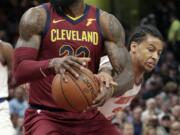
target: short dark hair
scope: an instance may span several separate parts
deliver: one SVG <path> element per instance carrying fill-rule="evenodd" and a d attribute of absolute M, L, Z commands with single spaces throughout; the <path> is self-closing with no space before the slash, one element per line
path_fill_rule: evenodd
<path fill-rule="evenodd" d="M 144 39 L 145 41 L 146 36 L 149 35 L 153 36 L 161 40 L 162 41 L 163 41 L 163 37 L 159 30 L 154 26 L 152 25 L 141 25 L 137 27 L 136 28 L 130 37 L 128 41 L 128 50 L 130 50 L 130 45 L 133 41 L 139 43 L 141 43 Z"/>
<path fill-rule="evenodd" d="M 170 116 L 169 115 L 166 115 L 162 116 L 161 120 L 170 120 Z"/>

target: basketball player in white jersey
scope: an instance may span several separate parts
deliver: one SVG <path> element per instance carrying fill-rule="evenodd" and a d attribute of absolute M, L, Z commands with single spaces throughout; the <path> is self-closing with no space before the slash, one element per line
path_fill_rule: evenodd
<path fill-rule="evenodd" d="M 144 73 L 152 71 L 155 67 L 160 57 L 161 53 L 163 49 L 163 39 L 161 33 L 154 27 L 150 25 L 145 25 L 137 27 L 130 37 L 128 45 L 129 49 L 129 53 L 130 53 L 133 65 L 134 77 L 134 81 L 135 83 L 133 88 L 127 91 L 122 92 L 122 96 L 110 98 L 103 106 L 98 109 L 104 114 L 106 118 L 111 119 L 115 114 L 115 112 L 121 110 L 130 105 L 131 102 L 138 93 L 140 89 L 143 78 Z M 112 67 L 109 60 L 107 56 L 105 56 L 101 58 L 100 71 L 107 70 L 112 70 Z M 107 79 L 108 78 L 104 79 L 107 80 Z"/>
<path fill-rule="evenodd" d="M 11 122 L 10 118 L 9 105 L 7 100 L 5 99 L 9 96 L 8 85 L 8 81 L 11 74 L 11 70 L 12 60 L 13 49 L 11 45 L 8 43 L 1 40 L 0 41 L 0 135 L 14 135 L 15 133 L 15 131 Z"/>

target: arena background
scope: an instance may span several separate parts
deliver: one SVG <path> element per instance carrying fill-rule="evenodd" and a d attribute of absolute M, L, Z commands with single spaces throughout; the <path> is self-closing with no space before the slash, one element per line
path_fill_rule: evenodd
<path fill-rule="evenodd" d="M 151 135 L 148 133 L 146 134 L 146 132 L 150 131 L 149 127 L 157 132 L 157 135 L 169 135 L 170 125 L 175 121 L 180 121 L 180 63 L 180 22 L 179 18 L 180 14 L 180 0 L 84 0 L 88 3 L 96 6 L 113 14 L 120 20 L 124 27 L 126 31 L 126 39 L 130 34 L 133 28 L 137 25 L 142 24 L 151 24 L 156 26 L 162 33 L 164 37 L 165 41 L 165 49 L 162 56 L 160 61 L 156 69 L 151 73 L 145 75 L 145 79 L 141 91 L 137 97 L 133 102 L 130 107 L 118 113 L 116 117 L 114 117 L 112 121 L 116 126 L 122 130 L 126 128 L 132 133 L 127 135 Z M 0 39 L 10 42 L 14 47 L 16 43 L 18 36 L 18 24 L 21 17 L 24 12 L 29 8 L 44 2 L 46 2 L 42 0 L 0 0 Z M 14 89 L 10 89 L 10 95 L 9 100 L 11 111 L 11 116 L 14 126 L 17 130 L 17 134 L 21 135 L 24 111 L 27 107 L 27 99 L 25 91 L 26 87 L 24 85 Z M 144 119 L 147 115 L 147 111 L 153 111 L 154 115 L 149 120 L 145 122 Z M 21 105 L 17 105 L 13 104 L 14 100 L 17 100 Z M 143 126 L 146 124 L 151 126 Z"/>

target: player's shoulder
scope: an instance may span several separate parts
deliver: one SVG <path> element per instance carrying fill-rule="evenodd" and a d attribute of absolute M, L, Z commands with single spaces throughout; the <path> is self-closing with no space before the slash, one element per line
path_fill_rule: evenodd
<path fill-rule="evenodd" d="M 41 26 L 45 23 L 46 19 L 46 15 L 47 17 L 45 9 L 41 6 L 35 6 L 37 7 L 33 7 L 27 10 L 23 15 L 21 19 L 21 20 L 20 24 L 23 25 L 25 25 L 27 27 L 32 27 Z"/>
<path fill-rule="evenodd" d="M 99 13 L 100 11 L 100 19 L 105 19 L 105 20 L 110 19 L 110 18 L 114 20 L 114 19 L 118 20 L 117 19 L 113 14 L 109 13 L 108 12 L 101 9 L 100 9 Z M 111 20 L 109 20 L 109 21 L 110 21 Z"/>
<path fill-rule="evenodd" d="M 27 39 L 33 35 L 36 34 L 40 34 L 44 29 L 47 17 L 47 14 L 45 10 L 42 6 L 36 6 L 38 7 L 33 7 L 27 10 L 23 15 L 20 21 L 19 30 L 21 38 L 22 36 L 25 39 Z"/>
<path fill-rule="evenodd" d="M 28 22 L 28 24 L 37 24 L 39 22 L 45 21 L 46 13 L 45 9 L 41 6 L 35 6 L 37 7 L 33 7 L 29 9 L 23 14 L 22 19 L 26 22 Z"/>
<path fill-rule="evenodd" d="M 100 10 L 100 26 L 103 33 L 104 37 L 114 41 L 115 40 L 119 40 L 120 32 L 124 32 L 124 30 L 120 22 L 114 15 L 102 10 Z"/>

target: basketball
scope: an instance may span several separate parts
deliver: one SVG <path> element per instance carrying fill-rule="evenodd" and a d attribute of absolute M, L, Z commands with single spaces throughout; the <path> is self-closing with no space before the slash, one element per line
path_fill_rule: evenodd
<path fill-rule="evenodd" d="M 52 82 L 52 95 L 55 101 L 59 107 L 66 110 L 76 112 L 80 112 L 87 108 L 86 107 L 91 105 L 93 100 L 94 100 L 99 92 L 99 87 L 98 80 L 96 79 L 91 71 L 87 69 L 82 69 L 84 70 L 78 70 L 79 76 L 79 78 L 78 79 L 74 77 L 68 72 L 67 71 L 65 75 L 68 81 L 69 82 L 65 82 L 60 74 L 57 74 L 54 78 Z"/>

